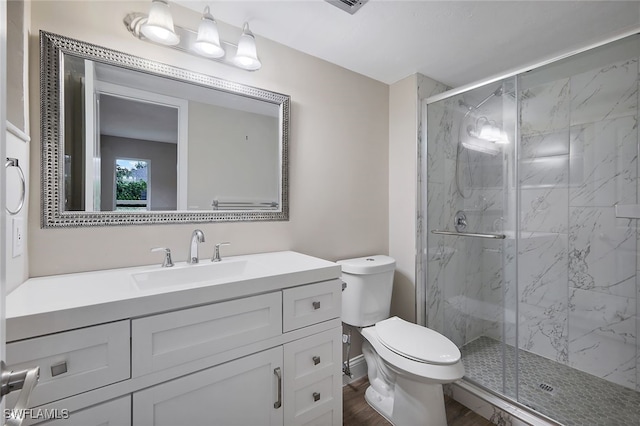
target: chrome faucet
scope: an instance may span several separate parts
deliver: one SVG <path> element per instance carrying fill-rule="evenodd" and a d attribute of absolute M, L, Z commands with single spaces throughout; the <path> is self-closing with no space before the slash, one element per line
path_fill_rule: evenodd
<path fill-rule="evenodd" d="M 198 255 L 198 243 L 201 243 L 205 241 L 204 233 L 201 230 L 197 229 L 192 232 L 191 238 L 188 257 L 187 262 L 190 264 L 196 264 L 199 262 Z"/>
<path fill-rule="evenodd" d="M 220 254 L 220 246 L 232 245 L 231 244 L 230 242 L 222 242 L 220 243 L 215 244 L 215 247 L 214 254 L 211 261 L 214 262 L 219 262 L 222 260 Z"/>

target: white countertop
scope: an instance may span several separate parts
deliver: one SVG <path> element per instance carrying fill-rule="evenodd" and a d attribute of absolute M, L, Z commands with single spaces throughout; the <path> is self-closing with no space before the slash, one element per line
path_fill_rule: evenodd
<path fill-rule="evenodd" d="M 339 278 L 341 274 L 341 266 L 335 263 L 291 251 L 285 251 L 223 258 L 222 262 L 234 262 L 246 260 L 260 267 L 255 270 L 250 269 L 240 275 L 222 278 L 212 278 L 206 281 L 190 284 L 143 288 L 136 283 L 132 276 L 167 269 L 157 265 L 96 271 L 34 278 L 28 280 L 8 295 L 6 299 L 7 338 L 8 342 L 60 331 L 204 304 L 278 290 L 283 288 Z M 197 265 L 189 265 L 184 262 L 177 263 L 171 270 L 177 273 L 180 269 L 206 267 L 210 260 L 205 260 Z"/>

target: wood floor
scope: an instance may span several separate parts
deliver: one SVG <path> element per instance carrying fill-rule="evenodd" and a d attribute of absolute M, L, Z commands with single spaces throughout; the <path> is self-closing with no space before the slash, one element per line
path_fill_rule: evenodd
<path fill-rule="evenodd" d="M 366 388 L 370 385 L 366 377 L 358 380 L 349 385 L 343 387 L 343 426 L 388 426 L 392 425 L 365 402 L 364 395 Z M 491 425 L 492 423 L 467 408 L 456 401 L 445 396 L 445 403 L 448 426 L 480 426 Z"/>

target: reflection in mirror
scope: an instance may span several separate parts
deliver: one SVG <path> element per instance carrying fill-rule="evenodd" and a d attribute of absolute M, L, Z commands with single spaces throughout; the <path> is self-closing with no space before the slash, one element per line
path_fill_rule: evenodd
<path fill-rule="evenodd" d="M 209 210 L 220 206 L 220 202 L 255 203 L 270 207 L 279 205 L 279 105 L 272 104 L 175 81 L 64 54 L 64 84 L 66 129 L 65 158 L 65 210 L 96 211 L 116 211 L 113 194 L 116 180 L 113 172 L 115 158 L 148 158 L 156 164 L 156 173 L 150 176 L 150 201 L 147 207 L 152 211 L 179 210 Z"/>
<path fill-rule="evenodd" d="M 289 97 L 282 95 L 209 77 L 47 33 L 41 31 L 41 49 L 50 59 L 42 61 L 42 95 L 45 103 L 53 107 L 43 113 L 43 128 L 59 127 L 61 132 L 43 132 L 43 188 L 56 188 L 52 193 L 44 189 L 43 226 L 67 226 L 138 223 L 197 222 L 224 220 L 288 220 L 287 160 Z"/>

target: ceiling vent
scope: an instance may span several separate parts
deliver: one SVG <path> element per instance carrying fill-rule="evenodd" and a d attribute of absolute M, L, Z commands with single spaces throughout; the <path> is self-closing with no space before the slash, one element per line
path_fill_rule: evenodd
<path fill-rule="evenodd" d="M 329 3 L 353 15 L 356 12 L 369 0 L 325 0 Z"/>

